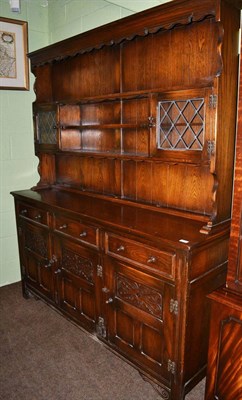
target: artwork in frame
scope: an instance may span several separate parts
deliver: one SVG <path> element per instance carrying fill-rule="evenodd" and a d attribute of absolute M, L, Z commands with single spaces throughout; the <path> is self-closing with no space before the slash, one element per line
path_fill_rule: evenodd
<path fill-rule="evenodd" d="M 29 71 L 27 54 L 28 48 L 28 38 L 27 27 L 28 25 L 26 21 L 17 20 L 0 17 L 0 89 L 29 90 Z"/>

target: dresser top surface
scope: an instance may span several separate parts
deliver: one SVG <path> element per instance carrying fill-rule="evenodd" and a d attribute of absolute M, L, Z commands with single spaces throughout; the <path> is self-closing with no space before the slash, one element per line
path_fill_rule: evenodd
<path fill-rule="evenodd" d="M 141 207 L 131 203 L 127 204 L 115 201 L 115 199 L 109 199 L 99 198 L 86 193 L 78 193 L 55 189 L 43 189 L 38 191 L 26 190 L 12 192 L 13 196 L 24 202 L 25 201 L 32 203 L 33 206 L 41 206 L 50 211 L 53 207 L 53 212 L 64 212 L 71 213 L 76 218 L 87 218 L 93 223 L 104 225 L 111 228 L 116 228 L 132 234 L 141 235 L 145 237 L 163 241 L 181 249 L 190 249 L 211 240 L 224 233 L 223 229 L 208 235 L 200 233 L 201 228 L 205 225 L 205 221 L 197 220 L 195 216 L 184 217 L 179 215 L 171 215 L 164 209 L 154 210 Z"/>

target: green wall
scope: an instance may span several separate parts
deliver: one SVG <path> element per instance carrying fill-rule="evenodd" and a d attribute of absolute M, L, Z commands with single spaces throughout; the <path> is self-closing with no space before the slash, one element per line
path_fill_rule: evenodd
<path fill-rule="evenodd" d="M 13 199 L 9 191 L 30 188 L 38 182 L 39 178 L 37 171 L 38 160 L 34 155 L 32 118 L 32 103 L 35 97 L 32 87 L 34 80 L 30 73 L 30 91 L 0 90 L 0 287 L 20 280 L 18 252 Z M 161 4 L 165 0 L 48 0 L 21 0 L 21 13 L 15 13 L 11 12 L 8 0 L 0 0 L 0 16 L 15 19 L 26 20 L 28 25 L 29 52 L 68 37 L 129 15 L 135 12 Z"/>
<path fill-rule="evenodd" d="M 4 285 L 10 283 L 20 280 L 18 251 L 15 222 L 13 197 L 9 194 L 10 191 L 32 187 L 39 179 L 37 172 L 38 161 L 34 155 L 32 119 L 32 103 L 35 97 L 33 91 L 0 90 L 0 285 Z M 31 51 L 47 45 L 49 40 L 48 31 L 48 9 L 41 6 L 42 0 L 26 1 L 21 1 L 21 13 L 15 13 L 11 12 L 8 0 L 0 0 L 0 15 L 8 18 L 28 21 L 29 41 L 29 50 Z M 30 81 L 31 89 L 33 85 L 33 78 L 31 75 Z"/>

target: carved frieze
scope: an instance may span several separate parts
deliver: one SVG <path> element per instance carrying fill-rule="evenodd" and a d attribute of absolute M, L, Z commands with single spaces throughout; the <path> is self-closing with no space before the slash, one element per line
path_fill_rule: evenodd
<path fill-rule="evenodd" d="M 162 320 L 162 301 L 163 299 L 161 294 L 152 288 L 144 285 L 140 283 L 134 281 L 123 276 L 117 275 L 117 286 L 116 293 L 117 297 L 144 311 L 145 311 L 154 316 Z"/>
<path fill-rule="evenodd" d="M 89 282 L 93 283 L 94 267 L 92 261 L 68 249 L 64 248 L 63 250 L 62 263 L 62 268 L 76 276 L 83 278 Z"/>

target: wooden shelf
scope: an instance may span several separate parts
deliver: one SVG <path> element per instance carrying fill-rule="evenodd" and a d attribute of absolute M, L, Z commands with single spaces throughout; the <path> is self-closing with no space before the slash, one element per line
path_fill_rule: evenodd
<path fill-rule="evenodd" d="M 99 129 L 136 129 L 136 128 L 140 129 L 144 128 L 145 129 L 149 129 L 150 127 L 148 123 L 140 124 L 134 124 L 130 123 L 124 124 L 118 124 L 113 123 L 115 124 L 99 124 L 75 125 L 62 125 L 61 124 L 60 129 L 65 130 L 69 130 L 67 129 L 73 130 L 77 130 L 94 129 L 92 130 Z"/>
<path fill-rule="evenodd" d="M 96 152 L 91 150 L 90 151 L 81 149 L 62 149 L 55 153 L 57 154 L 61 154 L 66 153 L 71 155 L 72 154 L 78 155 L 82 157 L 86 157 L 105 158 L 110 158 L 131 159 L 141 160 L 150 159 L 150 155 L 146 154 L 124 153 L 111 151 Z"/>

